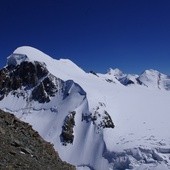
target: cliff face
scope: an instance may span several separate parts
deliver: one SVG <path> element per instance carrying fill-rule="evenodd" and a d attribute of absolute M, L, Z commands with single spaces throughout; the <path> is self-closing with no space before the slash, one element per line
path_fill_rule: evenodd
<path fill-rule="evenodd" d="M 14 92 L 13 94 L 17 96 L 21 96 L 25 97 L 23 93 L 22 94 L 22 90 L 25 90 L 32 89 L 32 100 L 37 101 L 41 103 L 49 102 L 50 101 L 50 97 L 54 96 L 57 91 L 57 86 L 59 86 L 59 84 L 62 84 L 62 81 L 56 78 L 48 72 L 48 71 L 44 65 L 38 62 L 31 63 L 26 61 L 16 66 L 10 65 L 0 70 L 0 100 L 1 100 L 12 91 Z"/>
<path fill-rule="evenodd" d="M 13 115 L 8 113 L 1 110 L 0 111 L 0 165 L 0 169 L 47 169 L 51 170 L 55 169 L 66 170 L 73 170 L 76 168 L 75 167 L 64 162 L 60 159 L 58 153 L 54 150 L 52 145 L 49 143 L 43 140 L 36 131 L 34 131 L 30 125 L 19 120 Z"/>

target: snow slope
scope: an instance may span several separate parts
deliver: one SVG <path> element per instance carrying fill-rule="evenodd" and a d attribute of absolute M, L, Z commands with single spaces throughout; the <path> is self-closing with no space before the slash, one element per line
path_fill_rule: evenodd
<path fill-rule="evenodd" d="M 140 75 L 138 79 L 146 86 L 148 87 L 155 88 L 164 89 L 169 90 L 170 86 L 169 87 L 170 83 L 170 77 L 155 70 L 149 69 L 151 70 L 148 70 L 144 71 L 142 75 Z"/>
<path fill-rule="evenodd" d="M 35 101 L 30 101 L 26 100 L 21 97 L 17 98 L 10 93 L 4 99 L 0 101 L 0 108 L 10 111 L 17 115 L 21 119 L 32 124 L 35 129 L 47 140 L 54 144 L 55 149 L 57 149 L 62 159 L 71 163 L 77 165 L 77 169 L 94 169 L 98 170 L 109 169 L 137 169 L 141 170 L 148 169 L 170 169 L 170 137 L 169 133 L 170 125 L 169 121 L 170 115 L 170 92 L 168 91 L 170 86 L 170 79 L 168 76 L 153 70 L 146 71 L 141 75 L 129 75 L 123 74 L 119 69 L 111 70 L 106 74 L 97 74 L 97 76 L 93 74 L 85 72 L 70 60 L 66 59 L 55 60 L 38 50 L 31 47 L 24 46 L 16 49 L 12 55 L 8 57 L 7 65 L 19 66 L 22 62 L 26 61 L 34 63 L 36 61 L 43 63 L 51 74 L 68 84 L 70 80 L 74 80 L 68 90 L 70 95 L 64 99 L 62 92 L 57 94 L 51 98 L 49 103 L 39 103 Z M 63 123 L 67 115 L 72 111 L 76 112 L 75 118 L 74 135 L 74 143 L 63 146 L 60 140 L 60 134 L 62 130 Z M 107 111 L 116 127 L 113 128 L 105 128 L 101 125 Z M 125 78 L 134 81 L 127 86 L 123 83 Z M 88 121 L 90 115 L 95 116 L 96 121 Z M 82 121 L 82 115 L 86 115 L 87 121 Z M 31 91 L 27 91 L 28 95 Z"/>

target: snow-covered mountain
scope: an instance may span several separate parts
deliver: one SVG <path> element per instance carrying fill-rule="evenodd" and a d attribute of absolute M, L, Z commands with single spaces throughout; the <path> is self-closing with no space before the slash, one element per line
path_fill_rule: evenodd
<path fill-rule="evenodd" d="M 120 70 L 116 68 L 117 69 L 111 69 L 111 67 L 107 73 L 103 75 L 104 74 L 97 74 L 104 78 L 105 78 L 106 81 L 111 82 L 115 82 L 115 78 L 116 79 L 122 84 L 126 86 L 128 85 L 135 84 L 142 85 L 151 88 L 156 88 L 166 90 L 170 90 L 170 76 L 164 75 L 166 74 L 161 73 L 156 70 L 151 69 L 149 70 L 145 70 L 141 75 L 133 74 L 126 74 L 124 73 Z"/>
<path fill-rule="evenodd" d="M 29 123 L 38 131 L 43 138 L 54 144 L 54 148 L 58 151 L 61 158 L 66 161 L 77 166 L 77 169 L 113 170 L 124 169 L 170 169 L 170 137 L 169 132 L 170 126 L 169 122 L 170 114 L 170 77 L 155 70 L 147 70 L 140 75 L 133 75 L 124 73 L 118 69 L 111 69 L 105 74 L 93 73 L 95 72 L 87 73 L 71 61 L 67 59 L 56 60 L 38 50 L 31 47 L 19 47 L 8 57 L 6 66 L 0 70 L 0 108 L 13 113 L 20 119 Z"/>
<path fill-rule="evenodd" d="M 155 70 L 149 69 L 151 70 L 147 70 L 142 73 L 144 74 L 141 74 L 138 78 L 138 79 L 141 83 L 142 84 L 147 86 L 148 87 L 156 88 L 161 89 L 170 90 L 170 76 L 168 76 L 159 72 Z"/>

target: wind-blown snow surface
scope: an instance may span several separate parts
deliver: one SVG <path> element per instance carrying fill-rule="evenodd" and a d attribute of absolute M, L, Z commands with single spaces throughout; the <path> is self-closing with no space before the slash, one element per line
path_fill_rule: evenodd
<path fill-rule="evenodd" d="M 106 74 L 93 74 L 85 72 L 70 60 L 66 59 L 55 60 L 38 50 L 31 47 L 19 47 L 8 59 L 7 65 L 18 65 L 24 61 L 28 61 L 32 62 L 37 61 L 44 63 L 51 74 L 64 81 L 73 80 L 76 84 L 70 91 L 70 96 L 64 100 L 59 94 L 52 98 L 49 103 L 41 104 L 37 102 L 32 102 L 26 101 L 22 98 L 17 98 L 10 94 L 0 102 L 0 108 L 5 109 L 12 112 L 24 121 L 28 122 L 47 140 L 53 143 L 55 148 L 59 153 L 62 159 L 73 164 L 77 165 L 77 169 L 93 169 L 97 170 L 118 169 L 137 169 L 142 170 L 147 169 L 157 169 L 162 170 L 170 169 L 170 136 L 169 132 L 170 126 L 169 119 L 170 121 L 170 93 L 167 89 L 169 77 L 152 70 L 144 72 L 141 76 L 133 75 L 126 76 L 135 82 L 125 87 L 119 80 L 124 75 L 121 71 L 117 69 Z M 107 111 L 115 124 L 115 128 L 96 129 L 92 122 L 82 122 L 82 113 L 90 114 L 95 112 L 99 107 L 99 112 Z M 63 121 L 69 111 L 76 111 L 74 131 L 75 137 L 73 143 L 63 146 L 59 139 Z M 159 81 L 162 76 L 164 81 Z M 82 95 L 79 91 L 84 92 Z"/>

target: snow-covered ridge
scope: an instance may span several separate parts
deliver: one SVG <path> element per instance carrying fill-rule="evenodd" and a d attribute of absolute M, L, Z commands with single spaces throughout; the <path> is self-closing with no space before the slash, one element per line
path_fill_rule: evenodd
<path fill-rule="evenodd" d="M 169 76 L 166 75 L 157 71 L 158 70 L 149 69 L 151 70 L 145 70 L 137 79 L 143 84 L 148 87 L 157 88 L 161 90 L 162 89 L 166 90 L 170 90 L 170 80 Z"/>
<path fill-rule="evenodd" d="M 19 60 L 23 61 L 28 60 L 31 62 L 32 61 L 36 61 L 40 62 L 45 63 L 48 65 L 54 65 L 56 61 L 57 62 L 63 64 L 65 64 L 69 66 L 70 64 L 73 67 L 77 67 L 78 69 L 78 66 L 70 60 L 68 59 L 62 59 L 56 60 L 51 57 L 50 56 L 35 48 L 28 46 L 24 46 L 20 47 L 15 50 L 14 51 L 12 55 L 8 57 L 8 61 L 11 57 L 16 59 L 16 61 L 21 61 Z M 19 55 L 22 56 L 27 56 L 24 58 L 25 57 L 21 58 L 23 57 L 18 57 Z"/>
<path fill-rule="evenodd" d="M 78 73 L 82 74 L 85 73 L 83 70 L 70 60 L 68 59 L 61 59 L 57 60 L 47 55 L 39 50 L 32 47 L 27 46 L 23 46 L 18 48 L 8 57 L 7 65 L 18 65 L 25 61 L 33 62 L 37 61 L 45 64 L 50 73 L 57 77 L 59 77 L 63 79 L 63 80 L 67 80 L 71 78 L 70 73 L 73 73 L 73 74 Z M 56 74 L 56 67 L 58 71 Z M 71 72 L 70 71 L 71 68 Z M 64 72 L 65 74 L 63 74 Z M 62 76 L 64 75 L 64 77 Z"/>
<path fill-rule="evenodd" d="M 87 78 L 87 74 L 83 70 L 70 60 L 68 59 L 62 59 L 56 60 L 37 49 L 28 46 L 24 46 L 16 49 L 8 58 L 7 64 L 10 65 L 18 65 L 22 63 L 24 61 L 28 61 L 32 62 L 37 61 L 45 64 L 51 74 L 64 80 L 73 79 L 77 81 L 77 83 L 81 83 L 83 81 L 79 82 L 82 76 L 86 76 Z M 170 90 L 170 77 L 164 74 L 152 69 L 148 70 L 146 70 L 140 75 L 132 74 L 128 74 L 124 73 L 119 69 L 118 68 L 114 69 L 110 68 L 107 72 L 106 74 L 100 74 L 98 73 L 96 77 L 99 76 L 99 79 L 103 79 L 110 83 L 112 82 L 118 84 L 120 83 L 125 86 L 134 84 L 137 85 L 141 85 L 150 88 L 155 88 L 165 90 Z M 57 72 L 55 71 L 56 69 L 57 67 Z"/>
<path fill-rule="evenodd" d="M 45 62 L 45 63 L 50 61 L 54 59 L 52 58 L 46 54 L 35 48 L 28 46 L 23 46 L 21 47 L 20 47 L 15 50 L 14 50 L 13 54 L 17 54 L 26 55 L 29 60 L 30 61 L 34 61 Z"/>
<path fill-rule="evenodd" d="M 58 150 L 62 159 L 78 166 L 78 169 L 103 170 L 122 170 L 127 169 L 142 170 L 146 169 L 151 170 L 159 169 L 164 170 L 169 168 L 170 162 L 169 158 L 170 154 L 170 138 L 168 129 L 170 129 L 169 118 L 170 107 L 169 103 L 170 99 L 170 77 L 154 70 L 147 70 L 140 75 L 133 75 L 124 73 L 118 69 L 110 69 L 108 73 L 104 74 L 97 73 L 93 74 L 85 72 L 75 64 L 67 59 L 56 60 L 41 52 L 31 47 L 19 47 L 8 59 L 8 65 L 0 71 L 0 95 L 6 92 L 4 96 L 0 96 L 0 108 L 9 110 L 23 120 L 30 123 L 47 140 L 53 143 L 55 148 Z M 32 95 L 35 87 L 36 95 Z M 65 139 L 68 143 L 66 144 L 61 140 Z M 15 67 L 9 67 L 11 63 Z M 33 96 L 37 100 L 31 100 Z M 37 96 L 42 93 L 41 97 Z M 44 74 L 41 74 L 42 70 Z"/>
<path fill-rule="evenodd" d="M 102 74 L 98 73 L 97 75 L 101 77 L 107 81 L 108 82 L 113 83 L 117 83 L 117 79 L 122 85 L 126 86 L 133 85 L 137 85 L 144 86 L 151 89 L 155 88 L 161 90 L 170 90 L 170 76 L 168 76 L 156 70 L 151 69 L 147 70 L 146 70 L 141 74 L 140 75 L 134 74 L 128 74 L 124 73 L 120 70 L 116 68 L 117 69 L 114 69 L 110 68 L 106 74 Z"/>

